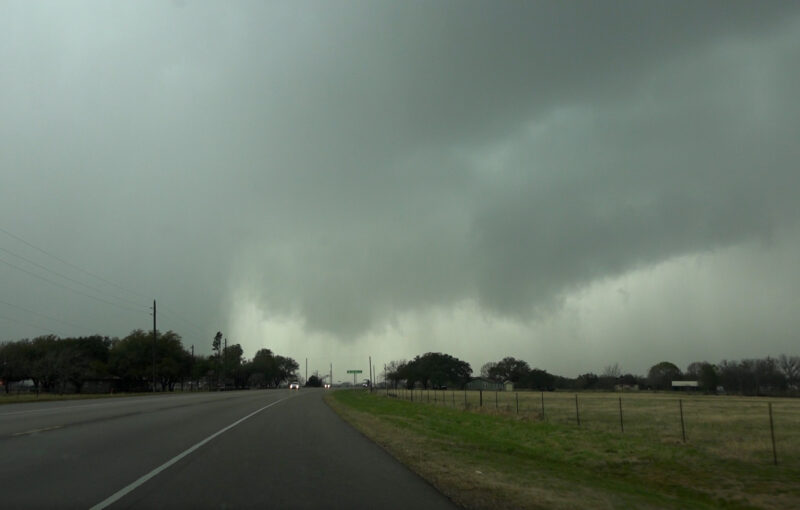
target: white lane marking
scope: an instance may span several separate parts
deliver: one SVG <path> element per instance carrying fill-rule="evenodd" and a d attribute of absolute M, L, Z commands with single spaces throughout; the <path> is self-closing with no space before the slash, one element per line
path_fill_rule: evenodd
<path fill-rule="evenodd" d="M 138 479 L 99 503 L 91 507 L 90 510 L 101 510 L 114 503 L 146 482 L 215 438 L 262 411 L 292 397 L 285 397 L 269 404 L 247 415 L 204 439 Z"/>
<path fill-rule="evenodd" d="M 28 431 L 13 433 L 12 436 L 17 436 L 34 434 L 39 432 L 43 432 L 57 429 L 62 428 L 62 425 L 55 425 L 57 426 L 44 427 L 46 428 L 33 429 Z"/>

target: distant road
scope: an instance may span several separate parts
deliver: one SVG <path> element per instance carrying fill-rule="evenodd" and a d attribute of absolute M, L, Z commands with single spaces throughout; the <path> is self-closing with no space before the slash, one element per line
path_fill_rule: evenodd
<path fill-rule="evenodd" d="M 162 395 L 113 399 L 4 405 L 0 409 L 0 506 L 11 509 L 68 508 L 315 508 L 376 508 L 455 509 L 449 500 L 338 418 L 322 400 L 323 390 L 304 389 L 299 391 L 273 390 L 195 394 Z"/>

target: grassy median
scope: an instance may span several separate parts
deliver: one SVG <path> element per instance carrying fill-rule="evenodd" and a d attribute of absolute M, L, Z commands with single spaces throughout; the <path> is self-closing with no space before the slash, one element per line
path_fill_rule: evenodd
<path fill-rule="evenodd" d="M 774 467 L 769 460 L 754 462 L 748 457 L 738 458 L 734 455 L 717 455 L 713 449 L 678 441 L 659 441 L 643 435 L 617 433 L 540 420 L 534 417 L 471 411 L 397 399 L 356 391 L 337 391 L 326 396 L 328 403 L 346 420 L 463 507 L 479 509 L 514 508 L 558 509 L 563 508 L 768 508 L 773 509 L 800 508 L 800 468 L 797 459 Z"/>

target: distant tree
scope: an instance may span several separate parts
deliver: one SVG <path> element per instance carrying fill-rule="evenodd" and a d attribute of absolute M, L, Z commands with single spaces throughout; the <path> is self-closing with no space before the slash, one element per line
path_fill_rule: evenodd
<path fill-rule="evenodd" d="M 396 389 L 399 383 L 403 378 L 401 375 L 402 369 L 406 362 L 405 360 L 393 360 L 386 365 L 385 374 L 387 380 L 391 382 L 392 386 Z"/>
<path fill-rule="evenodd" d="M 233 344 L 224 348 L 223 357 L 224 363 L 223 372 L 227 378 L 232 379 L 235 387 L 240 388 L 245 386 L 249 374 L 245 370 L 242 347 L 238 344 Z"/>
<path fill-rule="evenodd" d="M 126 391 L 141 391 L 147 389 L 148 383 L 148 376 L 152 376 L 152 335 L 138 328 L 113 345 L 109 355 L 109 368 L 112 373 L 119 377 L 119 389 Z"/>
<path fill-rule="evenodd" d="M 5 392 L 8 393 L 10 388 L 10 384 L 33 377 L 32 368 L 34 355 L 32 346 L 29 340 L 25 339 L 14 342 L 8 342 L 0 345 L 0 379 L 2 379 Z"/>
<path fill-rule="evenodd" d="M 497 362 L 488 362 L 483 364 L 480 371 L 480 376 L 484 378 L 491 379 L 492 377 L 492 372 L 494 368 L 497 364 Z"/>
<path fill-rule="evenodd" d="M 30 349 L 31 361 L 30 373 L 35 385 L 46 391 L 62 390 L 59 384 L 63 376 L 63 362 L 59 353 L 58 337 L 54 335 L 45 335 L 33 339 Z"/>
<path fill-rule="evenodd" d="M 619 384 L 627 386 L 644 386 L 645 382 L 644 377 L 628 373 L 629 374 L 623 374 L 619 379 Z"/>
<path fill-rule="evenodd" d="M 430 352 L 421 356 L 417 356 L 403 366 L 400 374 L 402 379 L 406 379 L 408 387 L 413 387 L 418 381 L 424 388 L 446 386 L 462 386 L 469 380 L 472 370 L 469 364 L 448 354 Z"/>
<path fill-rule="evenodd" d="M 648 384 L 655 389 L 666 390 L 671 389 L 671 384 L 673 380 L 679 380 L 682 376 L 680 369 L 671 362 L 663 361 L 651 367 L 648 373 L 647 380 Z"/>
<path fill-rule="evenodd" d="M 517 383 L 526 377 L 531 370 L 527 362 L 510 357 L 506 357 L 496 363 L 495 366 L 488 370 L 490 378 L 499 382 L 510 381 Z"/>
<path fill-rule="evenodd" d="M 521 381 L 523 386 L 541 391 L 552 391 L 555 387 L 555 377 L 544 370 L 534 368 L 527 373 L 525 377 Z"/>
<path fill-rule="evenodd" d="M 714 393 L 719 383 L 719 378 L 716 367 L 705 361 L 700 362 L 694 362 L 689 365 L 684 375 L 691 380 L 697 380 L 699 388 L 706 392 Z"/>
<path fill-rule="evenodd" d="M 218 331 L 215 335 L 212 341 L 212 351 L 219 357 L 221 351 L 223 334 Z"/>
<path fill-rule="evenodd" d="M 778 359 L 778 364 L 780 369 L 784 376 L 789 387 L 796 390 L 800 385 L 800 356 L 789 356 L 782 354 Z"/>
<path fill-rule="evenodd" d="M 279 355 L 275 357 L 276 369 L 273 379 L 274 386 L 278 386 L 288 380 L 296 378 L 296 372 L 300 365 L 293 359 L 289 357 L 284 357 Z"/>
<path fill-rule="evenodd" d="M 309 387 L 321 387 L 322 385 L 322 381 L 318 375 L 317 372 L 309 377 L 307 383 L 306 381 L 306 386 Z"/>
<path fill-rule="evenodd" d="M 173 391 L 175 384 L 190 374 L 191 364 L 191 354 L 184 349 L 180 335 L 172 331 L 168 331 L 162 335 L 157 331 L 156 340 L 156 358 L 157 362 L 156 369 L 157 377 L 162 391 Z"/>
<path fill-rule="evenodd" d="M 120 378 L 119 387 L 125 391 L 140 391 L 147 388 L 152 377 L 153 364 L 153 338 L 152 333 L 137 329 L 121 340 L 112 345 L 109 355 L 109 370 Z M 162 391 L 173 390 L 175 383 L 190 374 L 192 360 L 191 355 L 183 347 L 180 335 L 172 331 L 163 333 L 156 331 L 155 349 L 156 357 L 156 374 L 157 382 L 161 387 Z"/>
<path fill-rule="evenodd" d="M 787 389 L 787 379 L 781 371 L 778 362 L 775 358 L 768 357 L 766 358 L 754 360 L 754 371 L 756 390 L 756 395 L 769 394 L 773 394 L 783 392 Z"/>
<path fill-rule="evenodd" d="M 575 385 L 577 389 L 596 389 L 599 381 L 599 377 L 593 373 L 584 373 L 586 374 L 579 375 L 575 381 Z"/>
<path fill-rule="evenodd" d="M 604 369 L 602 373 L 603 377 L 613 378 L 615 379 L 620 377 L 622 373 L 618 363 L 615 362 L 613 365 L 607 365 Z"/>

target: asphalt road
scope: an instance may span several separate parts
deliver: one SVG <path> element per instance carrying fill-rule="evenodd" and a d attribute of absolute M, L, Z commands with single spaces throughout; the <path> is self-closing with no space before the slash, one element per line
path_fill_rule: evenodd
<path fill-rule="evenodd" d="M 304 389 L 299 391 L 268 390 L 206 394 L 161 395 L 149 397 L 6 405 L 0 406 L 0 507 L 12 509 L 43 508 L 317 508 L 374 508 L 453 509 L 454 504 L 340 419 L 322 400 L 323 390 Z"/>

